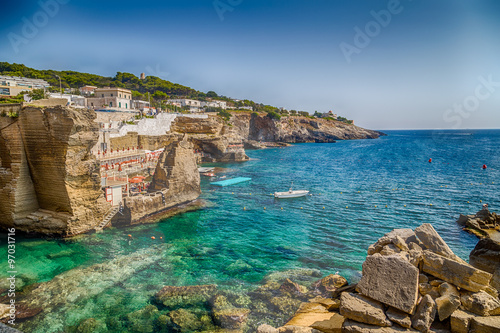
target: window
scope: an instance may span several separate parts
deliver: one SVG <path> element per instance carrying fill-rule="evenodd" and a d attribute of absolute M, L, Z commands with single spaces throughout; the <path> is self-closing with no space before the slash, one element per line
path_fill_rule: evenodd
<path fill-rule="evenodd" d="M 113 93 L 111 93 L 111 97 L 113 97 Z"/>
<path fill-rule="evenodd" d="M 128 109 L 128 103 L 125 103 L 125 108 Z"/>
<path fill-rule="evenodd" d="M 119 102 L 119 108 L 121 108 L 121 102 Z"/>
<path fill-rule="evenodd" d="M 121 94 L 119 94 L 120 99 L 121 98 Z"/>
<path fill-rule="evenodd" d="M 102 97 L 104 97 L 104 94 L 102 94 Z"/>
<path fill-rule="evenodd" d="M 91 106 L 94 106 L 93 102 L 92 104 L 91 102 Z"/>
<path fill-rule="evenodd" d="M 113 102 L 110 102 L 109 105 L 111 108 L 113 106 Z"/>

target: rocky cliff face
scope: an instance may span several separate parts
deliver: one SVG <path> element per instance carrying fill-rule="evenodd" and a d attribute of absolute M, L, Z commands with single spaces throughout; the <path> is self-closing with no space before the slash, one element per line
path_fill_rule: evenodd
<path fill-rule="evenodd" d="M 89 150 L 97 140 L 98 126 L 93 121 L 95 114 L 87 112 L 86 113 L 58 106 L 49 108 L 27 107 L 22 109 L 17 119 L 1 119 L 2 129 L 0 133 L 0 155 L 2 167 L 0 171 L 0 197 L 7 199 L 0 202 L 0 210 L 3 216 L 2 227 L 15 227 L 21 231 L 68 236 L 88 231 L 101 222 L 107 206 L 100 185 L 100 177 L 98 165 Z"/>
<path fill-rule="evenodd" d="M 211 115 L 206 119 L 182 117 L 177 117 L 172 125 L 172 132 L 188 134 L 190 139 L 194 143 L 195 149 L 203 152 L 203 156 L 200 162 L 227 161 L 244 161 L 248 159 L 241 145 L 254 141 L 292 143 L 319 142 L 334 142 L 338 140 L 361 139 L 369 139 L 378 138 L 382 133 L 366 129 L 334 120 L 318 119 L 312 119 L 305 117 L 284 117 L 279 120 L 274 120 L 262 114 L 243 112 L 234 112 L 228 122 L 215 115 Z"/>
<path fill-rule="evenodd" d="M 377 138 L 382 134 L 379 132 L 365 129 L 354 125 L 350 125 L 339 121 L 322 119 L 312 119 L 305 117 L 283 117 L 279 120 L 274 120 L 264 115 L 237 113 L 231 119 L 231 124 L 239 129 L 239 134 L 249 140 L 273 142 L 298 143 L 311 142 L 333 142 L 337 140 L 364 139 L 370 139 Z"/>
<path fill-rule="evenodd" d="M 159 161 L 154 174 L 152 182 L 149 188 L 149 192 L 159 191 L 163 189 L 168 189 L 166 200 L 170 206 L 195 200 L 201 193 L 200 186 L 200 178 L 193 151 L 193 144 L 188 141 L 187 135 L 183 135 L 179 140 L 173 142 L 166 148 Z"/>
<path fill-rule="evenodd" d="M 190 140 L 194 145 L 194 149 L 203 153 L 199 158 L 198 162 L 213 162 L 218 161 L 222 162 L 243 161 L 249 160 L 245 152 L 243 146 L 243 142 L 246 138 L 242 136 L 240 132 L 233 127 L 231 123 L 225 123 L 219 116 L 210 116 L 206 119 L 182 117 L 178 117 L 172 125 L 172 131 L 176 133 L 188 134 Z"/>

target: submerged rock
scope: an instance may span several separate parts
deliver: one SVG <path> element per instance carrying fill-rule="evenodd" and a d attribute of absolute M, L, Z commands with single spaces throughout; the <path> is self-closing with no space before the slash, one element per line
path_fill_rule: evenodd
<path fill-rule="evenodd" d="M 177 309 L 179 310 L 172 311 L 168 314 L 171 320 L 174 325 L 174 330 L 181 332 L 189 332 L 198 330 L 202 328 L 203 324 L 201 320 L 193 313 L 187 310 L 183 309 Z"/>
<path fill-rule="evenodd" d="M 193 305 L 206 302 L 216 293 L 217 289 L 216 285 L 198 285 L 194 286 L 167 286 L 163 287 L 160 291 L 156 293 L 155 297 L 157 301 L 171 308 L 179 306 Z"/>
<path fill-rule="evenodd" d="M 326 297 L 332 297 L 332 293 L 338 289 L 348 284 L 347 280 L 343 277 L 339 275 L 335 274 L 331 274 L 314 283 L 313 286 L 317 292 Z"/>

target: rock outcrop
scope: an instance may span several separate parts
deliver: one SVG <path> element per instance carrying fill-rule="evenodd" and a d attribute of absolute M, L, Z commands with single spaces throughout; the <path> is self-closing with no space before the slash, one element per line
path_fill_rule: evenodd
<path fill-rule="evenodd" d="M 483 208 L 474 215 L 460 215 L 456 222 L 463 227 L 464 230 L 469 232 L 481 238 L 486 238 L 490 236 L 489 232 L 496 230 L 499 232 L 500 226 L 500 216 L 493 212 L 494 213 L 489 212 L 488 206 L 484 204 Z"/>
<path fill-rule="evenodd" d="M 1 118 L 0 143 L 0 212 L 2 216 L 2 228 L 15 227 L 20 231 L 68 236 L 88 231 L 100 223 L 108 207 L 101 189 L 99 167 L 89 150 L 97 143 L 98 127 L 94 122 L 95 112 L 83 112 L 58 106 L 56 107 L 23 107 L 17 119 Z"/>
<path fill-rule="evenodd" d="M 332 312 L 339 316 L 334 318 L 336 323 L 343 322 L 341 331 L 365 333 L 374 332 L 406 332 L 410 331 L 431 332 L 500 332 L 500 301 L 497 290 L 490 284 L 491 274 L 470 265 L 457 256 L 453 252 L 430 224 L 424 224 L 414 230 L 408 229 L 396 229 L 380 238 L 377 242 L 369 247 L 360 282 L 349 289 L 355 286 L 356 292 L 341 292 L 339 300 L 332 298 L 332 302 L 340 301 L 340 307 L 318 309 L 317 300 L 313 299 L 302 305 L 293 318 L 284 326 L 277 330 L 281 332 L 292 323 L 310 333 L 314 329 L 324 332 L 330 332 L 317 323 L 311 323 L 316 318 L 320 319 L 325 316 L 332 316 Z M 485 244 L 492 240 L 482 240 L 480 245 L 471 253 L 477 256 L 478 266 L 487 267 L 493 271 L 498 260 L 495 251 L 486 255 L 488 249 L 497 249 L 495 245 Z M 332 297 L 338 297 L 336 291 Z M 339 291 L 349 288 L 342 287 Z M 307 322 L 304 318 L 311 318 Z"/>

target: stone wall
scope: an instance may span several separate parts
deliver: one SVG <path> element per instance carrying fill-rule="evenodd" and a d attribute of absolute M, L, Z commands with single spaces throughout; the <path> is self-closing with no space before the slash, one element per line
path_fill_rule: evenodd
<path fill-rule="evenodd" d="M 2 116 L 6 115 L 10 112 L 19 112 L 22 108 L 22 104 L 20 103 L 14 103 L 10 104 L 0 104 L 0 115 Z"/>

